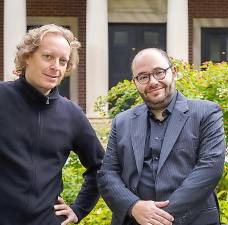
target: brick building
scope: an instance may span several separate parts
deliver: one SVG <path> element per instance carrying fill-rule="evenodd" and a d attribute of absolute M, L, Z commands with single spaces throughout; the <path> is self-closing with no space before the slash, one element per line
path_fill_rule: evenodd
<path fill-rule="evenodd" d="M 195 64 L 199 64 L 203 61 L 208 60 L 219 61 L 228 59 L 228 0 L 66 0 L 62 1 L 58 0 L 0 0 L 0 80 L 10 80 L 15 78 L 12 74 L 14 53 L 16 43 L 18 43 L 22 36 L 30 27 L 50 23 L 54 23 L 68 27 L 78 36 L 82 46 L 80 50 L 80 63 L 77 71 L 64 81 L 64 85 L 61 87 L 64 95 L 79 103 L 86 112 L 89 117 L 97 117 L 93 110 L 93 106 L 94 102 L 98 96 L 106 94 L 109 88 L 116 84 L 120 80 L 131 77 L 130 68 L 130 62 L 138 50 L 147 47 L 159 47 L 168 51 L 169 55 Z"/>

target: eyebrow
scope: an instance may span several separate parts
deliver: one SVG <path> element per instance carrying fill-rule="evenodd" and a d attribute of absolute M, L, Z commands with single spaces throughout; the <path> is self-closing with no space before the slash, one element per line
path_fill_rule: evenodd
<path fill-rule="evenodd" d="M 46 54 L 55 55 L 55 52 L 51 50 L 47 50 L 45 49 L 42 54 Z M 67 60 L 71 59 L 70 58 L 70 57 L 62 56 L 58 58 L 64 59 Z"/>
<path fill-rule="evenodd" d="M 153 73 L 153 71 L 158 70 L 165 70 L 165 68 L 157 67 L 152 70 Z M 150 72 L 141 72 L 139 73 L 137 74 L 147 74 L 152 72 Z"/>
<path fill-rule="evenodd" d="M 160 69 L 164 70 L 166 68 L 160 67 L 156 67 L 152 70 Z"/>

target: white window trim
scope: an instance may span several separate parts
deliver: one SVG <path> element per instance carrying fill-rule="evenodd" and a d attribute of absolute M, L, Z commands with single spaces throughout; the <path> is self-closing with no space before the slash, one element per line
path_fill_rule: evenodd
<path fill-rule="evenodd" d="M 193 53 L 193 64 L 198 65 L 202 64 L 201 63 L 201 28 L 228 28 L 228 18 L 193 18 L 193 43 L 192 47 Z"/>

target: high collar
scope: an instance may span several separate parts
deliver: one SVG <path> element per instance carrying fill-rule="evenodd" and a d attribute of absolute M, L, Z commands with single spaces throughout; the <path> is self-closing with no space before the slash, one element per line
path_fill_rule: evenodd
<path fill-rule="evenodd" d="M 58 89 L 56 86 L 54 89 L 52 89 L 50 93 L 46 96 L 33 87 L 32 85 L 27 82 L 24 76 L 20 76 L 20 78 L 15 81 L 15 84 L 24 97 L 36 104 L 47 105 L 52 104 L 59 98 L 59 94 Z"/>

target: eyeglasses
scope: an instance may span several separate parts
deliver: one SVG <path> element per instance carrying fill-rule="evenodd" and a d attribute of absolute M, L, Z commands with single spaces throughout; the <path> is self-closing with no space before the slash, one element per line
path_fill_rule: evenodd
<path fill-rule="evenodd" d="M 133 76 L 133 80 L 135 79 L 141 84 L 145 84 L 149 83 L 150 79 L 151 75 L 152 76 L 157 80 L 160 81 L 158 80 L 163 80 L 165 78 L 168 68 L 169 70 L 172 66 L 171 64 L 169 67 L 165 69 L 161 68 L 156 68 L 153 72 L 149 73 L 141 73 L 137 75 L 134 78 Z"/>

